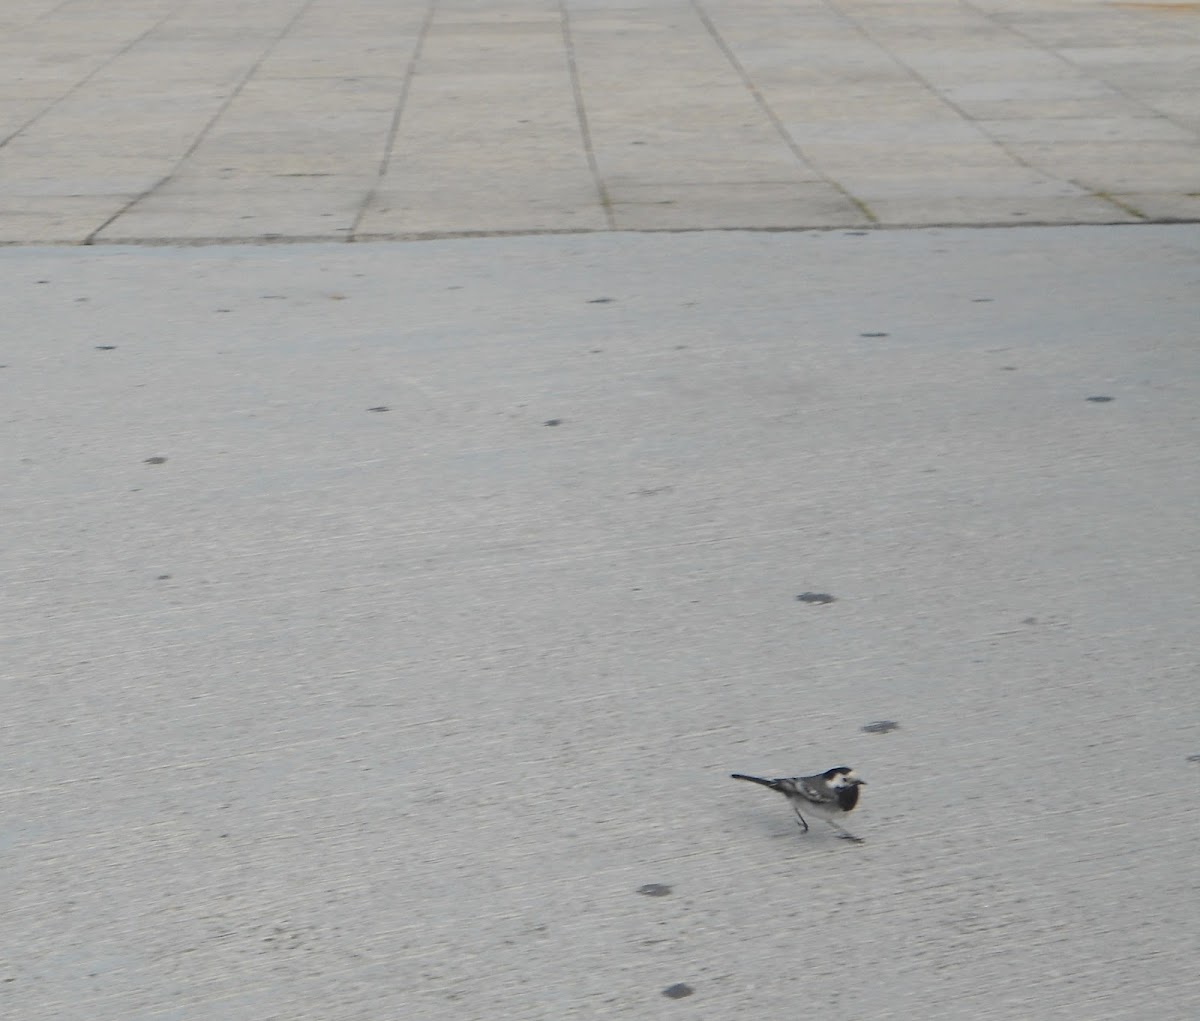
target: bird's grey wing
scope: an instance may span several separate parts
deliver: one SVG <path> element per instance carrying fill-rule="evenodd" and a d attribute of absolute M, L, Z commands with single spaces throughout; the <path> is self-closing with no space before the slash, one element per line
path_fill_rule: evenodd
<path fill-rule="evenodd" d="M 787 781 L 793 788 L 795 793 L 809 802 L 819 805 L 832 805 L 836 799 L 835 794 L 822 784 L 823 776 L 811 776 L 791 778 Z"/>

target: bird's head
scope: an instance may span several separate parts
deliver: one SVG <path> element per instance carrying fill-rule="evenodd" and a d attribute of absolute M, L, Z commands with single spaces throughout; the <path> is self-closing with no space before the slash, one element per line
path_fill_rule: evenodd
<path fill-rule="evenodd" d="M 848 787 L 861 786 L 867 783 L 858 777 L 853 769 L 849 767 L 840 766 L 829 769 L 823 774 L 823 778 L 828 786 L 832 789 L 837 790 Z"/>

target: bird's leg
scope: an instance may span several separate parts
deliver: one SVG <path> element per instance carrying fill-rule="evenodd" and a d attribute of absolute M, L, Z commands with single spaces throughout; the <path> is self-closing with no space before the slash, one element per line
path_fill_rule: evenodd
<path fill-rule="evenodd" d="M 850 833 L 830 820 L 826 820 L 832 828 L 836 831 L 839 838 L 847 840 L 856 843 L 863 843 L 864 839 L 856 836 Z"/>
<path fill-rule="evenodd" d="M 803 832 L 807 833 L 809 829 L 809 826 L 800 812 L 798 807 L 794 807 L 794 811 L 797 816 L 799 824 L 801 827 Z"/>

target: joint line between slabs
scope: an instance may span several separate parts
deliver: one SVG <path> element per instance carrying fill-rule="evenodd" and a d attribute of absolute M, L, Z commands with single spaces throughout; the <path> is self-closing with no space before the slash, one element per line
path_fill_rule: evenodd
<path fill-rule="evenodd" d="M 723 38 L 699 0 L 690 0 L 691 5 L 699 19 L 717 46 L 738 75 L 783 142 L 801 164 L 816 171 L 827 184 L 834 188 L 853 204 L 870 224 L 877 224 L 879 220 L 864 202 L 857 197 L 815 163 L 806 158 L 801 148 L 786 130 L 783 124 L 727 42 Z"/>
<path fill-rule="evenodd" d="M 608 230 L 616 230 L 616 223 L 609 194 L 600 172 L 596 158 L 580 80 L 571 30 L 570 16 L 565 0 L 559 0 L 558 5 L 563 42 L 584 153 L 603 209 Z"/>
<path fill-rule="evenodd" d="M 317 0 L 304 0 L 293 14 L 234 87 L 215 113 L 198 133 L 186 150 L 176 162 L 171 172 L 165 175 L 153 185 L 132 199 L 89 234 L 83 241 L 82 245 L 94 245 L 99 234 L 139 203 L 153 194 L 174 177 L 176 172 L 188 158 L 192 156 L 242 91 L 247 83 L 255 74 L 279 44 L 314 4 Z"/>
<path fill-rule="evenodd" d="M 841 8 L 837 0 L 827 0 L 828 5 L 839 13 L 858 33 L 863 39 L 876 47 L 916 82 L 966 123 L 971 124 L 981 135 L 1014 164 L 1042 175 L 1081 188 L 1090 196 L 1106 201 L 1128 214 L 1146 219 L 1139 211 L 1094 190 L 1071 178 L 1045 170 L 1014 152 L 1010 145 L 990 131 L 967 113 L 965 109 L 948 96 L 921 72 L 911 65 L 884 40 L 863 24 L 858 16 Z M 1020 38 L 1036 49 L 1048 53 L 1060 62 L 1078 70 L 1078 68 L 1056 51 L 1044 46 L 1028 35 L 1009 25 L 999 23 L 987 13 L 967 1 L 965 6 L 1007 32 Z"/>
<path fill-rule="evenodd" d="M 0 140 L 0 149 L 12 141 L 76 93 L 117 60 L 178 13 L 175 9 L 160 18 L 98 65 L 89 73 L 59 97 L 31 117 L 7 136 Z M 35 24 L 69 4 L 67 0 L 30 24 Z"/>
<path fill-rule="evenodd" d="M 413 80 L 437 11 L 437 0 L 430 0 L 420 27 L 412 54 L 400 87 L 397 103 L 384 145 L 384 151 L 377 170 L 375 183 L 368 191 L 360 206 L 346 238 L 349 242 L 357 240 L 362 223 L 373 201 L 379 193 L 380 186 L 387 174 L 392 162 L 393 151 L 407 105 Z"/>
<path fill-rule="evenodd" d="M 962 0 L 964 6 L 1026 42 L 1036 49 L 1046 53 L 1069 68 L 1115 92 L 1129 102 L 1143 108 L 1152 118 L 1166 121 L 1194 135 L 1194 130 L 1186 120 L 1176 118 L 1157 109 L 1138 94 L 1108 80 L 1085 66 L 1077 63 L 1054 46 L 1043 42 L 1016 24 L 998 22 L 992 13 L 980 7 L 972 0 Z M 1180 9 L 1186 9 L 1188 5 L 1180 4 Z M 957 109 L 957 105 L 950 103 Z"/>

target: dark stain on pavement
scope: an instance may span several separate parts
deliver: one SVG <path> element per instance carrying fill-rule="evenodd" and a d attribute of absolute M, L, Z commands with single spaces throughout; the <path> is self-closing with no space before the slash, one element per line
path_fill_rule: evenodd
<path fill-rule="evenodd" d="M 795 596 L 796 600 L 803 603 L 825 605 L 836 601 L 836 597 L 828 593 L 812 592 L 803 592 Z"/>
<path fill-rule="evenodd" d="M 164 456 L 153 456 L 143 460 L 145 464 L 158 465 L 166 463 L 168 459 Z"/>
<path fill-rule="evenodd" d="M 680 999 L 692 995 L 694 991 L 691 987 L 683 983 L 677 983 L 668 987 L 662 991 L 663 996 L 673 999 Z"/>
<path fill-rule="evenodd" d="M 885 734 L 900 729 L 898 722 L 887 720 L 880 720 L 864 725 L 861 729 L 865 733 Z"/>
<path fill-rule="evenodd" d="M 671 894 L 671 888 L 669 885 L 657 883 L 649 883 L 638 888 L 637 892 L 643 895 L 653 897 L 662 897 Z"/>
<path fill-rule="evenodd" d="M 1103 395 L 1095 395 L 1093 396 L 1089 396 L 1085 399 L 1089 402 L 1098 403 L 1105 403 L 1113 401 L 1114 397 Z"/>

